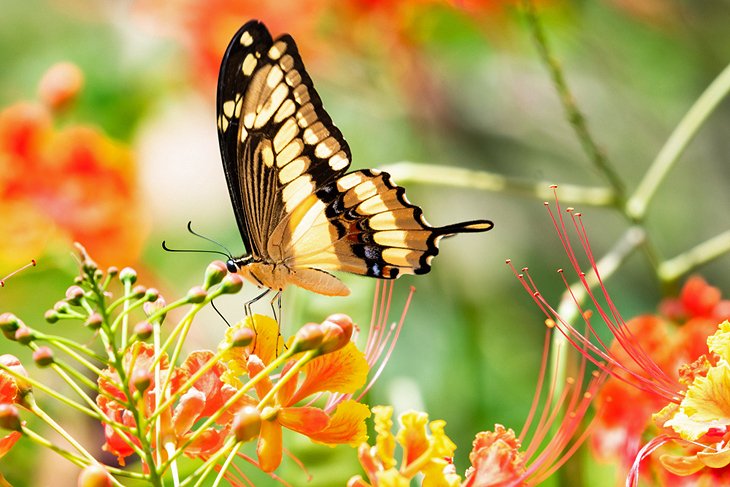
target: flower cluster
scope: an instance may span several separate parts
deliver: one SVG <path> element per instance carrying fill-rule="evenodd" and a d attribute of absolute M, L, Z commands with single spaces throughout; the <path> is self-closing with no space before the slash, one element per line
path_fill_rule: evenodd
<path fill-rule="evenodd" d="M 168 304 L 157 290 L 139 285 L 133 268 L 101 270 L 79 244 L 80 274 L 64 298 L 45 314 L 48 322 L 81 321 L 98 343 L 81 344 L 34 329 L 9 312 L 0 316 L 0 328 L 7 338 L 31 349 L 36 366 L 51 368 L 79 397 L 69 397 L 28 376 L 19 361 L 11 355 L 0 356 L 0 425 L 11 432 L 0 440 L 0 455 L 6 453 L 21 437 L 48 447 L 83 469 L 79 479 L 102 479 L 104 484 L 121 485 L 124 478 L 143 480 L 157 486 L 171 476 L 180 486 L 201 482 L 213 472 L 233 485 L 246 485 L 249 481 L 242 470 L 231 465 L 237 456 L 272 476 L 287 452 L 283 442 L 283 430 L 288 429 L 323 445 L 348 444 L 355 447 L 367 440 L 365 420 L 371 415 L 368 406 L 353 398 L 354 393 L 367 391 L 369 369 L 386 359 L 403 322 L 388 328 L 380 321 L 373 324 L 365 353 L 354 345 L 357 328 L 348 316 L 335 313 L 322 322 L 305 324 L 289 340 L 283 341 L 276 320 L 256 314 L 229 328 L 217 350 L 197 350 L 182 358 L 183 344 L 197 313 L 218 296 L 240 292 L 244 282 L 237 274 L 228 274 L 224 263 L 217 261 L 208 266 L 202 285 L 192 288 L 185 297 Z M 104 449 L 116 457 L 119 466 L 103 465 L 34 402 L 31 385 L 65 404 L 98 420 L 104 427 Z M 22 411 L 42 419 L 68 441 L 72 449 L 52 444 L 25 424 Z M 200 461 L 199 468 L 181 480 L 176 462 L 183 455 Z M 173 310 L 187 307 L 185 315 L 164 334 L 163 323 Z M 386 288 L 375 305 L 389 307 L 390 292 Z M 241 448 L 249 442 L 256 442 L 255 459 Z"/>

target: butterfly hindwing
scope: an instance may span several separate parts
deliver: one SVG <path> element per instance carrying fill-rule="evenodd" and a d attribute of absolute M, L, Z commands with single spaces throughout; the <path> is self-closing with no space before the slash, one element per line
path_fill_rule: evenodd
<path fill-rule="evenodd" d="M 352 273 L 387 279 L 395 278 L 401 273 L 422 274 L 429 272 L 432 258 L 437 255 L 439 239 L 454 233 L 484 231 L 491 228 L 491 223 L 483 221 L 434 228 L 427 223 L 420 208 L 410 203 L 405 196 L 405 190 L 392 182 L 388 173 L 372 170 L 351 172 L 319 188 L 315 194 L 316 200 L 306 212 L 310 217 L 290 222 L 291 240 L 284 245 L 292 250 L 286 261 L 290 267 L 317 267 L 322 269 L 343 270 Z M 319 238 L 310 238 L 313 234 Z"/>

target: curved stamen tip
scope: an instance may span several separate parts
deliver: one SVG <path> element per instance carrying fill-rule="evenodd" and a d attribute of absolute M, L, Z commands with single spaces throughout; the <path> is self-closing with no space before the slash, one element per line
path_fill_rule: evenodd
<path fill-rule="evenodd" d="M 545 320 L 545 323 L 546 327 L 551 328 L 551 329 L 556 327 L 557 325 L 555 321 L 553 319 L 549 318 Z"/>
<path fill-rule="evenodd" d="M 34 268 L 37 264 L 37 261 L 35 259 L 31 259 L 31 263 L 33 267 L 34 265 Z"/>
<path fill-rule="evenodd" d="M 572 207 L 568 207 L 567 209 L 566 207 L 566 212 L 569 213 L 573 212 L 574 210 L 574 208 Z"/>
<path fill-rule="evenodd" d="M 524 279 L 524 274 L 518 274 L 518 279 Z"/>
<path fill-rule="evenodd" d="M 562 268 L 560 268 L 555 272 L 560 273 L 564 273 L 564 269 Z"/>
<path fill-rule="evenodd" d="M 567 376 L 565 380 L 566 384 L 571 385 L 575 384 L 575 378 L 570 376 Z"/>
<path fill-rule="evenodd" d="M 589 320 L 592 316 L 593 315 L 593 311 L 591 310 L 585 310 L 582 315 L 585 320 Z"/>
<path fill-rule="evenodd" d="M 523 272 L 528 272 L 529 268 L 528 270 L 528 267 L 524 267 L 520 270 Z"/>
<path fill-rule="evenodd" d="M 592 376 L 597 378 L 600 375 L 598 371 L 596 370 L 592 371 L 591 374 Z"/>
<path fill-rule="evenodd" d="M 550 207 L 550 203 L 546 201 L 543 202 L 544 206 L 548 207 L 549 205 Z"/>
<path fill-rule="evenodd" d="M 510 260 L 509 258 L 505 260 L 505 264 L 510 264 L 511 262 L 511 258 Z"/>
<path fill-rule="evenodd" d="M 582 213 L 580 212 L 576 212 L 574 215 L 574 216 L 579 217 L 583 216 L 582 215 Z"/>
<path fill-rule="evenodd" d="M 557 184 L 553 184 L 548 187 L 551 189 L 555 190 L 559 187 L 558 186 Z"/>
<path fill-rule="evenodd" d="M 593 396 L 594 395 L 590 392 L 585 392 L 583 396 L 585 399 L 590 400 Z"/>
<path fill-rule="evenodd" d="M 580 277 L 584 277 L 586 276 L 585 272 L 581 271 L 579 274 Z"/>
<path fill-rule="evenodd" d="M 540 296 L 540 292 L 539 291 L 535 291 L 534 293 L 533 291 L 533 295 L 534 297 L 538 297 Z"/>

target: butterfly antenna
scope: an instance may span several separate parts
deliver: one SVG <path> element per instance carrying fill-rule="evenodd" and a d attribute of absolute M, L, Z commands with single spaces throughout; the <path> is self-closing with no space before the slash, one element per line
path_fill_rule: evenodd
<path fill-rule="evenodd" d="M 222 255 L 229 259 L 233 257 L 232 256 L 223 252 L 214 250 L 194 249 L 174 249 L 170 248 L 166 245 L 166 241 L 162 240 L 162 247 L 165 251 L 170 252 L 181 252 L 204 253 L 210 253 Z"/>
<path fill-rule="evenodd" d="M 219 310 L 215 305 L 213 301 L 211 299 L 210 303 L 212 307 L 215 311 L 223 320 L 230 329 L 231 325 L 227 319 L 225 317 Z"/>
<path fill-rule="evenodd" d="M 229 257 L 232 256 L 230 250 L 221 243 L 217 241 L 196 232 L 192 228 L 192 223 L 190 220 L 187 225 L 187 228 L 190 233 L 198 237 L 215 244 L 224 249 Z"/>

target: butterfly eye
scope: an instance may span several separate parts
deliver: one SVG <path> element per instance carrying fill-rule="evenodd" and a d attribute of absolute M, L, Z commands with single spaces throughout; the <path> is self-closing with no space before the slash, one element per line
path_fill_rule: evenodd
<path fill-rule="evenodd" d="M 239 269 L 233 259 L 229 259 L 226 263 L 227 269 L 230 273 L 236 273 Z"/>

